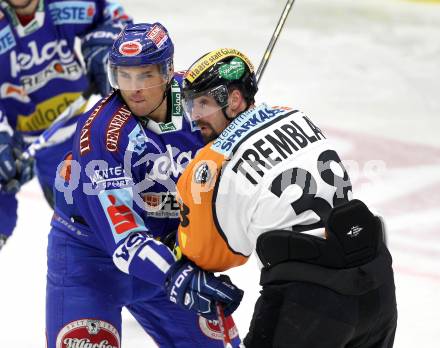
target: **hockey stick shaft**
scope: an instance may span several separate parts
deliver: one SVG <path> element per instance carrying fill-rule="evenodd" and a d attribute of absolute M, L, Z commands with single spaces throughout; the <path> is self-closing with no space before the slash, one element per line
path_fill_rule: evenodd
<path fill-rule="evenodd" d="M 281 31 L 283 27 L 295 0 L 288 0 L 283 11 L 275 29 L 273 33 L 270 41 L 263 56 L 256 73 L 257 84 L 259 84 L 261 78 L 264 72 L 273 50 L 276 43 L 280 35 Z"/>
<path fill-rule="evenodd" d="M 230 337 L 228 328 L 226 326 L 226 321 L 224 313 L 222 306 L 218 301 L 216 304 L 216 308 L 218 319 L 218 323 L 220 330 L 222 334 L 224 346 L 226 348 L 232 348 L 231 338 Z"/>

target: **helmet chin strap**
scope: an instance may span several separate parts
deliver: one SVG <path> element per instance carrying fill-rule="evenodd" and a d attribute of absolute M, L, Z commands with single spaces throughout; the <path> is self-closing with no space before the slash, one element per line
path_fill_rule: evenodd
<path fill-rule="evenodd" d="M 226 112 L 226 110 L 227 106 L 221 109 L 224 117 L 229 123 L 233 121 L 236 117 L 250 109 L 250 104 L 247 103 L 245 110 L 242 111 L 238 113 L 233 117 L 228 116 Z"/>
<path fill-rule="evenodd" d="M 161 101 L 159 102 L 157 106 L 146 115 L 144 116 L 146 117 L 150 115 L 158 109 L 162 104 L 166 98 L 167 94 L 167 89 L 163 94 Z"/>
<path fill-rule="evenodd" d="M 6 0 L 6 1 L 10 7 L 11 7 L 15 10 L 19 10 L 27 8 L 31 3 L 34 0 L 28 0 L 25 4 L 19 5 L 13 5 L 10 1 Z"/>
<path fill-rule="evenodd" d="M 167 81 L 166 87 L 161 100 L 155 108 L 146 115 L 144 116 L 146 117 L 150 115 L 158 109 L 162 104 L 166 98 L 167 96 L 168 90 L 170 89 L 171 85 L 171 79 L 168 83 Z"/>
<path fill-rule="evenodd" d="M 228 107 L 225 107 L 221 109 L 222 111 L 222 113 L 225 118 L 229 123 L 232 122 L 232 121 L 234 118 L 229 117 L 226 112 L 226 108 Z"/>

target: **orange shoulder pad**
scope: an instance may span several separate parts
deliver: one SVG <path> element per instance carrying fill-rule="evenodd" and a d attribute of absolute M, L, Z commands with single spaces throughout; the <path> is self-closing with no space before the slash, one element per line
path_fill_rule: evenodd
<path fill-rule="evenodd" d="M 243 264 L 247 261 L 247 257 L 233 251 L 222 236 L 216 225 L 213 209 L 215 202 L 215 191 L 217 180 L 219 180 L 222 167 L 225 160 L 224 156 L 212 150 L 209 144 L 200 150 L 196 157 L 191 161 L 177 183 L 178 199 L 180 206 L 180 217 L 181 221 L 178 232 L 178 240 L 180 248 L 183 254 L 203 269 L 215 272 L 223 271 L 236 266 Z"/>

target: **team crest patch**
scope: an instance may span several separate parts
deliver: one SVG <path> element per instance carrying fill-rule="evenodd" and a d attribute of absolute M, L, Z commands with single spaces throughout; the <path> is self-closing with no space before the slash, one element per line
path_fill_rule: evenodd
<path fill-rule="evenodd" d="M 210 169 L 207 163 L 203 161 L 195 171 L 194 178 L 195 183 L 200 184 L 205 184 L 211 180 L 212 176 Z"/>
<path fill-rule="evenodd" d="M 127 56 L 135 56 L 142 52 L 142 45 L 137 41 L 129 41 L 122 43 L 119 47 L 119 51 L 122 55 Z"/>
<path fill-rule="evenodd" d="M 209 320 L 200 316 L 199 319 L 199 326 L 201 330 L 207 337 L 218 340 L 223 340 L 223 335 L 220 329 L 219 322 L 216 320 Z M 225 319 L 225 327 L 229 332 L 229 338 L 233 339 L 238 336 L 238 331 L 233 320 L 231 316 Z"/>
<path fill-rule="evenodd" d="M 113 325 L 105 321 L 93 319 L 82 319 L 72 322 L 63 327 L 58 334 L 56 341 L 56 348 L 78 348 L 82 347 L 105 348 L 120 348 L 120 337 L 118 332 Z"/>

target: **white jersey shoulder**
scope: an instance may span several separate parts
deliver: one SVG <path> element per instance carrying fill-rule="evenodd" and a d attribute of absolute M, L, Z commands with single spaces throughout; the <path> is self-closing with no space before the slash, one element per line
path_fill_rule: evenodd
<path fill-rule="evenodd" d="M 267 231 L 294 228 L 300 231 L 311 230 L 322 226 L 321 217 L 332 208 L 337 199 L 346 200 L 351 189 L 350 180 L 336 152 L 319 128 L 302 112 L 291 109 L 270 108 L 264 104 L 246 113 L 244 118 L 224 132 L 222 140 L 212 145 L 227 155 L 227 161 L 218 182 L 215 203 L 215 211 L 219 225 L 234 250 L 246 254 L 253 250 L 258 236 Z M 252 130 L 243 129 L 243 125 L 254 125 Z M 262 113 L 272 116 L 261 120 Z M 262 121 L 257 124 L 256 119 Z"/>

